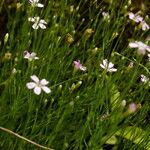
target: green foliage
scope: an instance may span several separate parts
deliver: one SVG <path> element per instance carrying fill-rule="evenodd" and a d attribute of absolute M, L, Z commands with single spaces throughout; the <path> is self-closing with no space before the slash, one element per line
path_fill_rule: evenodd
<path fill-rule="evenodd" d="M 149 31 L 141 31 L 141 25 L 129 20 L 128 13 L 130 11 L 137 12 L 137 8 L 135 8 L 134 4 L 127 0 L 117 0 L 113 1 L 109 0 L 99 1 L 82 0 L 78 1 L 50 0 L 41 0 L 40 3 L 44 4 L 44 8 L 33 8 L 28 1 L 20 0 L 22 1 L 10 3 L 4 1 L 0 2 L 0 14 L 5 11 L 7 19 L 5 23 L 7 28 L 7 32 L 1 41 L 0 50 L 0 126 L 7 128 L 21 135 L 42 145 L 58 150 L 104 150 L 106 149 L 119 150 L 145 149 L 150 150 L 150 141 L 149 137 L 150 129 L 149 125 L 150 97 L 149 91 L 150 89 L 149 82 L 141 82 L 140 78 L 141 73 L 150 78 L 150 63 L 146 55 L 138 55 L 136 49 L 129 48 L 129 42 L 134 41 L 142 41 L 148 45 L 150 41 L 148 38 Z M 37 149 L 37 147 L 0 130 L 0 149 L 5 150 L 16 150 Z M 26 85 L 30 80 L 30 75 L 35 75 L 41 79 L 45 79 L 49 81 L 48 87 L 53 91 L 48 95 L 42 91 L 41 95 L 36 95 L 33 91 L 28 89 Z M 27 18 L 38 16 L 47 22 L 46 29 L 40 29 L 35 30 L 32 28 L 33 22 L 29 22 Z M 114 64 L 117 72 L 108 72 L 99 66 L 105 58 Z M 24 58 L 24 51 L 35 52 L 39 58 L 38 60 L 29 61 Z M 80 60 L 81 64 L 86 67 L 86 72 L 76 68 L 73 61 Z M 140 14 L 144 17 L 147 11 L 146 6 L 141 9 Z M 133 102 L 137 108 L 134 112 L 130 107 Z M 106 11 L 109 15 L 106 18 L 101 14 Z M 145 18 L 149 23 L 149 17 Z M 0 36 L 2 34 L 0 29 Z"/>

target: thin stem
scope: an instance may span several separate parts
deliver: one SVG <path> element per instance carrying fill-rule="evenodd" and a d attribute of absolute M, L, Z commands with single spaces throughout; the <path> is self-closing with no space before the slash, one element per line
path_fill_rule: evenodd
<path fill-rule="evenodd" d="M 40 148 L 42 148 L 48 150 L 55 150 L 41 145 L 24 137 L 10 130 L 0 126 L 0 130 L 4 131 L 17 137 L 23 140 L 36 146 Z"/>

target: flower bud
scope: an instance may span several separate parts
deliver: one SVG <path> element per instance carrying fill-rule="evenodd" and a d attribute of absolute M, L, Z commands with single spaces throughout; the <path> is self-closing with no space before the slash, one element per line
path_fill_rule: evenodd
<path fill-rule="evenodd" d="M 4 44 L 6 44 L 8 40 L 9 36 L 9 34 L 7 32 L 4 38 Z"/>
<path fill-rule="evenodd" d="M 6 53 L 5 54 L 3 58 L 3 60 L 10 60 L 12 57 L 12 53 L 8 52 Z"/>
<path fill-rule="evenodd" d="M 68 43 L 66 44 L 71 44 L 75 41 L 74 40 L 73 36 L 69 33 L 68 33 L 65 38 L 65 41 Z"/>

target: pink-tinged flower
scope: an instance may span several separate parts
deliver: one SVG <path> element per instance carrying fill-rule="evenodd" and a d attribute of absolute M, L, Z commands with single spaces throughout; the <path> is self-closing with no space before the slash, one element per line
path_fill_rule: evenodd
<path fill-rule="evenodd" d="M 134 42 L 130 42 L 129 45 L 130 48 L 138 48 L 138 53 L 143 55 L 147 52 L 146 51 L 150 52 L 150 46 L 147 45 L 140 41 L 136 41 Z"/>
<path fill-rule="evenodd" d="M 86 71 L 86 67 L 81 64 L 80 61 L 81 60 L 76 60 L 78 61 L 73 61 L 74 64 L 77 69 L 84 71 Z"/>
<path fill-rule="evenodd" d="M 149 25 L 144 21 L 141 22 L 142 28 L 143 31 L 148 30 L 150 29 Z"/>
<path fill-rule="evenodd" d="M 114 68 L 114 64 L 112 62 L 108 62 L 108 61 L 109 60 L 105 59 L 103 60 L 103 64 L 100 64 L 100 67 L 104 69 L 108 72 L 116 72 L 117 70 L 118 69 Z"/>
<path fill-rule="evenodd" d="M 40 7 L 40 8 L 44 7 L 44 5 L 40 3 L 39 4 L 39 0 L 29 0 L 29 3 L 34 7 Z"/>
<path fill-rule="evenodd" d="M 33 75 L 29 77 L 34 81 L 32 82 L 30 82 L 26 84 L 27 88 L 29 89 L 33 89 L 33 90 L 36 95 L 40 95 L 42 90 L 46 93 L 49 94 L 47 93 L 51 93 L 50 87 L 49 89 L 46 85 L 49 83 L 46 79 L 39 80 L 39 78 L 35 75 Z"/>
<path fill-rule="evenodd" d="M 129 112 L 132 113 L 136 112 L 136 111 L 138 107 L 137 108 L 137 104 L 133 103 L 130 103 L 129 106 Z"/>
<path fill-rule="evenodd" d="M 29 16 L 28 21 L 33 22 L 35 23 L 32 25 L 33 30 L 34 29 L 38 29 L 40 27 L 42 29 L 46 29 L 46 26 L 47 22 L 45 20 L 41 19 L 39 18 L 41 17 L 32 17 L 34 18 L 30 17 Z"/>
<path fill-rule="evenodd" d="M 31 53 L 27 51 L 24 51 L 24 58 L 29 60 L 30 61 L 39 59 L 39 57 L 37 57 L 35 52 L 31 52 Z"/>
<path fill-rule="evenodd" d="M 141 16 L 140 16 L 131 12 L 129 12 L 128 15 L 129 15 L 129 19 L 130 19 L 138 23 L 144 20 L 143 19 Z"/>

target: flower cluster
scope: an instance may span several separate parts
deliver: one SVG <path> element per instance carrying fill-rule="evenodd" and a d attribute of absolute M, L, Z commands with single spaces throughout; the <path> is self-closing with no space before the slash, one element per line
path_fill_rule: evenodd
<path fill-rule="evenodd" d="M 131 12 L 129 12 L 128 15 L 129 15 L 129 19 L 130 19 L 136 22 L 136 23 L 140 23 L 142 27 L 142 29 L 143 31 L 148 30 L 150 29 L 150 27 L 145 21 L 143 18 L 144 17 L 142 17 L 137 14 L 135 14 Z"/>
<path fill-rule="evenodd" d="M 31 75 L 30 77 L 32 81 L 26 84 L 27 88 L 33 90 L 36 95 L 40 95 L 43 90 L 46 94 L 51 93 L 51 89 L 48 87 L 47 86 L 49 82 L 45 79 L 40 80 L 36 75 Z M 144 43 L 140 41 L 133 41 L 135 42 L 130 42 L 129 45 L 130 48 L 136 48 L 138 49 L 138 53 L 144 55 L 147 51 L 148 55 L 150 61 L 150 46 L 149 46 Z M 36 17 L 30 17 L 29 16 L 28 21 L 33 23 L 32 28 L 36 30 L 40 28 L 42 29 L 46 29 L 47 22 L 43 19 L 42 19 L 38 16 L 34 16 Z M 142 27 L 142 30 L 148 30 L 150 27 L 140 15 L 129 12 L 129 19 L 130 19 L 137 23 L 140 23 Z M 113 63 L 106 59 L 105 58 L 99 66 L 107 72 L 111 72 L 109 73 L 115 72 L 118 70 L 115 68 Z M 27 59 L 29 60 L 27 61 L 31 61 L 39 59 L 36 54 L 37 53 L 33 52 L 24 51 L 24 58 Z M 80 63 L 80 60 L 75 60 L 74 62 L 73 60 L 74 67 L 77 71 L 78 70 L 85 72 L 87 69 L 87 67 L 86 67 Z M 40 0 L 29 0 L 29 4 L 30 3 L 32 7 L 37 7 L 41 8 L 45 6 L 38 1 Z M 143 83 L 149 82 L 149 78 L 143 75 L 141 75 L 141 82 L 145 82 Z M 102 13 L 104 19 L 109 19 L 110 17 L 109 13 L 105 12 Z M 92 31 L 91 28 L 90 31 Z M 72 87 L 74 87 L 73 85 Z"/>
<path fill-rule="evenodd" d="M 43 19 L 39 19 L 41 18 L 38 16 L 36 17 L 30 17 L 29 16 L 28 21 L 33 22 L 32 28 L 35 29 L 40 29 L 38 28 L 45 29 L 46 29 L 47 22 Z M 44 7 L 44 5 L 40 3 L 39 4 L 39 0 L 29 0 L 29 4 L 30 2 L 31 6 L 36 7 L 40 7 L 40 8 Z"/>

